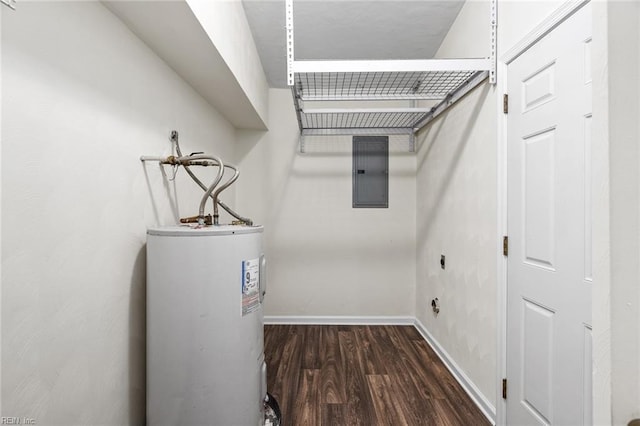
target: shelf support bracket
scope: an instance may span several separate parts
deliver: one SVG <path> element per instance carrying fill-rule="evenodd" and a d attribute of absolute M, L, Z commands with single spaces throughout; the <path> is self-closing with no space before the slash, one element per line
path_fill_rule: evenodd
<path fill-rule="evenodd" d="M 414 126 L 416 132 L 417 132 L 445 111 L 481 83 L 487 79 L 489 71 L 479 71 L 463 85 L 454 91 L 445 99 L 435 106 L 420 120 Z"/>
<path fill-rule="evenodd" d="M 305 135 L 301 133 L 299 135 L 299 151 L 302 155 L 303 154 L 306 152 L 305 149 Z"/>
<path fill-rule="evenodd" d="M 16 10 L 16 0 L 0 0 L 0 2 L 11 9 Z"/>
<path fill-rule="evenodd" d="M 497 82 L 496 74 L 497 64 L 497 0 L 491 0 L 490 5 L 490 61 L 489 80 L 490 84 L 495 85 Z"/>
<path fill-rule="evenodd" d="M 294 52 L 294 35 L 293 12 L 293 0 L 286 0 L 286 10 L 285 14 L 286 26 L 286 44 L 287 66 L 287 82 L 288 86 L 293 87 L 294 85 L 294 59 L 295 61 Z"/>

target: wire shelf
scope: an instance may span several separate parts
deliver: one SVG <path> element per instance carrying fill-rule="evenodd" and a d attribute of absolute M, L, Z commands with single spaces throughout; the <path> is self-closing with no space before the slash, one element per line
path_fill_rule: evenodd
<path fill-rule="evenodd" d="M 490 84 L 495 84 L 496 56 L 496 31 L 497 25 L 496 0 L 490 0 L 491 9 L 490 24 L 491 56 L 487 58 L 405 60 L 295 60 L 294 51 L 293 0 L 285 0 L 287 43 L 287 85 L 291 87 L 296 115 L 301 134 L 300 145 L 304 152 L 304 135 L 343 134 L 347 131 L 357 132 L 401 132 L 410 134 L 410 146 L 414 147 L 415 134 L 489 77 Z M 365 110 L 308 110 L 302 104 L 307 101 L 370 101 L 374 104 L 378 101 L 408 101 L 408 105 L 415 106 L 414 101 L 436 100 L 434 107 L 425 111 L 418 108 Z"/>
<path fill-rule="evenodd" d="M 447 59 L 443 60 L 358 61 L 293 61 L 292 91 L 301 137 L 301 151 L 304 145 L 304 137 L 309 135 L 358 133 L 357 132 L 378 133 L 382 132 L 408 134 L 413 142 L 414 134 L 488 77 L 489 59 Z M 369 109 L 353 108 L 306 109 L 304 103 L 326 106 L 322 101 L 329 101 L 328 105 L 373 105 L 378 107 Z M 435 101 L 431 108 L 416 108 L 414 101 Z M 398 108 L 397 104 L 411 106 L 407 108 Z"/>
<path fill-rule="evenodd" d="M 396 128 L 409 129 L 413 129 L 415 124 L 422 120 L 431 109 L 407 108 L 405 109 L 365 110 L 333 110 L 329 109 L 321 110 L 303 110 L 300 115 L 301 123 L 303 129 L 359 129 L 382 128 L 391 129 Z"/>
<path fill-rule="evenodd" d="M 399 99 L 414 100 L 440 100 L 464 83 L 475 74 L 474 70 L 462 70 L 458 71 L 423 71 L 401 72 L 339 72 L 295 73 L 295 91 L 302 101 L 328 100 L 395 100 Z"/>

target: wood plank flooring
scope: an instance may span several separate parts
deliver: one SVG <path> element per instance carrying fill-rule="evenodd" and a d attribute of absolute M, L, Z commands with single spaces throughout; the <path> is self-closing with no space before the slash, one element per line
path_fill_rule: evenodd
<path fill-rule="evenodd" d="M 269 392 L 278 400 L 282 412 L 283 426 L 400 425 L 414 426 L 423 425 L 486 425 L 490 424 L 413 326 L 330 326 L 266 325 L 265 330 L 265 355 L 267 364 Z"/>

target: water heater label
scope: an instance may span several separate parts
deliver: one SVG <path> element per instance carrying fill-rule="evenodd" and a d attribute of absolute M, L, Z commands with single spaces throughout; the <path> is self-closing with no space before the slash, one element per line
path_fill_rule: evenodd
<path fill-rule="evenodd" d="M 260 303 L 259 294 L 259 275 L 260 271 L 259 266 L 259 259 L 243 260 L 242 263 L 242 317 L 252 312 L 258 308 Z"/>

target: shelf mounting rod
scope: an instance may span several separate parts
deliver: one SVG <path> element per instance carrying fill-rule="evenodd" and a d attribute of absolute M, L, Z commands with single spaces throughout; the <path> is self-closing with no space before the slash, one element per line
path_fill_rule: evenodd
<path fill-rule="evenodd" d="M 490 5 L 490 52 L 491 54 L 490 59 L 490 63 L 489 78 L 490 84 L 495 85 L 497 81 L 496 75 L 497 61 L 497 0 L 491 0 Z"/>
<path fill-rule="evenodd" d="M 286 0 L 286 10 L 285 14 L 286 26 L 286 37 L 287 71 L 287 82 L 288 86 L 294 86 L 294 35 L 293 12 L 293 0 Z"/>

